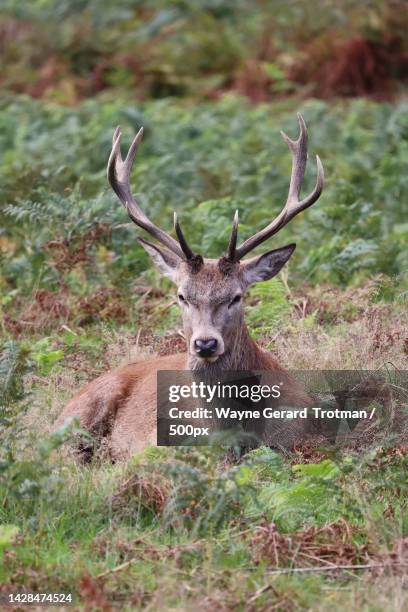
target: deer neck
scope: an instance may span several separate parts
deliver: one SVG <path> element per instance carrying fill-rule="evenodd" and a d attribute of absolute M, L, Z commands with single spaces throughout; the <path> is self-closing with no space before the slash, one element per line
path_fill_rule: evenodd
<path fill-rule="evenodd" d="M 245 324 L 238 328 L 236 333 L 231 339 L 230 348 L 225 351 L 214 363 L 207 363 L 200 359 L 189 354 L 188 357 L 188 369 L 193 370 L 202 370 L 214 374 L 218 371 L 231 370 L 238 371 L 240 370 L 267 369 L 269 365 L 268 356 L 257 344 L 251 337 Z"/>

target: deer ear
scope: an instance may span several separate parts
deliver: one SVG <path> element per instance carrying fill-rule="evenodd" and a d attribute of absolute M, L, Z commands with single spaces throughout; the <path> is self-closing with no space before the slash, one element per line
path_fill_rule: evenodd
<path fill-rule="evenodd" d="M 260 256 L 256 256 L 247 260 L 242 261 L 241 265 L 243 272 L 243 277 L 247 287 L 248 286 L 257 282 L 268 280 L 277 275 L 281 269 L 288 260 L 296 248 L 296 244 L 291 244 L 284 247 L 270 251 Z"/>
<path fill-rule="evenodd" d="M 165 247 L 160 247 L 140 237 L 136 238 L 151 258 L 156 266 L 163 275 L 166 276 L 175 282 L 176 272 L 181 260 L 177 255 L 173 253 Z"/>

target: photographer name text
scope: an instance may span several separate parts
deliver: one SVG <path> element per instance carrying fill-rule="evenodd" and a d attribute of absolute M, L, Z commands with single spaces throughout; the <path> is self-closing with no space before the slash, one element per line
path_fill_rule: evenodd
<path fill-rule="evenodd" d="M 307 407 L 300 409 L 278 409 L 270 407 L 266 407 L 262 410 L 237 410 L 226 407 L 215 407 L 214 409 L 202 408 L 199 407 L 191 410 L 178 409 L 177 407 L 171 407 L 168 412 L 169 418 L 182 420 L 189 419 L 229 419 L 238 421 L 257 419 L 307 419 L 311 417 L 318 419 L 372 419 L 375 413 L 375 406 L 370 412 L 366 410 L 344 410 L 336 408 L 332 410 L 319 407 Z"/>

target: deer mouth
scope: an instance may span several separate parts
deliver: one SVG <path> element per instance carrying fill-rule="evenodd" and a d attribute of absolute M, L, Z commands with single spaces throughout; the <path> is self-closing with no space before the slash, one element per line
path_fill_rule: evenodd
<path fill-rule="evenodd" d="M 209 365 L 214 363 L 220 358 L 223 353 L 219 353 L 205 354 L 200 354 L 195 351 L 190 353 L 192 357 L 196 358 L 199 363 L 203 364 L 207 364 Z"/>
<path fill-rule="evenodd" d="M 213 355 L 215 356 L 204 357 L 200 357 L 201 360 L 206 363 L 213 363 L 217 361 L 220 356 L 221 355 Z"/>

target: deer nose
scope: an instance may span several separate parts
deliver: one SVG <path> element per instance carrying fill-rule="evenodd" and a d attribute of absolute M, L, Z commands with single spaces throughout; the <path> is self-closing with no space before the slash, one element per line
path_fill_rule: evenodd
<path fill-rule="evenodd" d="M 213 356 L 217 348 L 218 343 L 216 339 L 211 338 L 209 339 L 198 339 L 194 341 L 194 346 L 195 350 L 199 357 L 209 357 Z"/>

